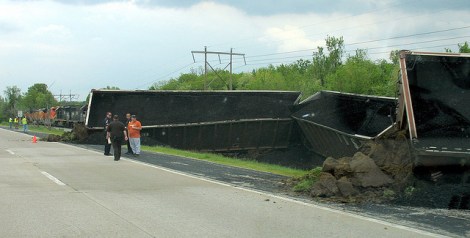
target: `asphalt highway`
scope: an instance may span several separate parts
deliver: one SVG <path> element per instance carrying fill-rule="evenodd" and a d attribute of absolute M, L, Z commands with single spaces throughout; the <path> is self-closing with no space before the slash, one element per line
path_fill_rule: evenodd
<path fill-rule="evenodd" d="M 103 156 L 102 152 L 65 144 L 42 142 L 32 143 L 31 135 L 0 129 L 0 237 L 441 237 L 436 233 L 342 210 L 281 196 L 254 188 L 239 185 L 198 174 L 185 173 L 147 162 L 124 158 L 115 162 L 112 157 Z M 171 161 L 174 165 L 186 167 L 192 165 L 179 161 Z M 154 154 L 153 157 L 161 156 L 160 160 L 168 160 L 166 156 Z"/>

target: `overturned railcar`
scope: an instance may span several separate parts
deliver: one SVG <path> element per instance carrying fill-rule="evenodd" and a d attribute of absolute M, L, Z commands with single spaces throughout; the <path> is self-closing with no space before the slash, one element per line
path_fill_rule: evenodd
<path fill-rule="evenodd" d="M 205 151 L 218 151 L 222 152 L 269 148 L 288 148 L 293 126 L 293 121 L 290 117 L 291 113 L 290 107 L 299 101 L 300 92 L 278 91 L 128 91 L 106 90 L 91 90 L 90 98 L 85 125 L 91 131 L 102 131 L 104 118 L 107 111 L 117 114 L 123 120 L 126 113 L 136 114 L 138 119 L 143 124 L 142 139 L 143 144 L 159 144 L 168 145 L 175 148 Z"/>
<path fill-rule="evenodd" d="M 56 113 L 56 117 L 53 123 L 54 125 L 55 126 L 72 128 L 75 123 L 80 123 L 82 124 L 86 115 L 86 107 L 84 106 L 62 106 L 57 108 Z"/>
<path fill-rule="evenodd" d="M 397 116 L 397 123 L 400 128 L 407 129 L 415 152 L 417 165 L 432 166 L 464 164 L 470 165 L 470 54 L 435 53 L 400 51 L 400 68 L 401 72 L 399 84 L 400 88 L 399 106 Z"/>
<path fill-rule="evenodd" d="M 296 111 L 292 116 L 299 125 L 307 141 L 307 145 L 313 151 L 325 157 L 331 156 L 337 158 L 354 155 L 361 147 L 365 143 L 379 136 L 392 128 L 394 123 L 396 103 L 396 99 L 387 97 L 370 96 L 329 91 L 321 91 L 301 102 L 297 107 Z"/>

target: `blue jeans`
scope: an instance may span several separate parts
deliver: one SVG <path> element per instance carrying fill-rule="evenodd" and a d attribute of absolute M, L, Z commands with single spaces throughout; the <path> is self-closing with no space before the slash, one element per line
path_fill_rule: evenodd
<path fill-rule="evenodd" d="M 134 154 L 139 155 L 140 153 L 140 137 L 138 138 L 129 138 L 130 145 Z"/>
<path fill-rule="evenodd" d="M 26 132 L 28 131 L 28 124 L 23 124 L 23 131 Z"/>

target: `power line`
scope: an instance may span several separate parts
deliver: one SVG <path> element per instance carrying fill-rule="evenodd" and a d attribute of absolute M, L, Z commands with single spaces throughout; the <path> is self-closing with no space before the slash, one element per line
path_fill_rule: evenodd
<path fill-rule="evenodd" d="M 147 85 L 152 84 L 153 84 L 158 81 L 166 77 L 182 70 L 194 64 L 195 64 L 195 62 L 191 62 L 193 63 L 188 64 L 176 69 L 173 71 L 158 78 L 151 81 L 150 81 L 138 86 L 137 88 L 140 88 Z"/>
<path fill-rule="evenodd" d="M 462 26 L 464 27 L 453 28 L 436 31 L 426 32 L 400 36 L 396 36 L 387 38 L 370 40 L 369 41 L 357 42 L 348 44 L 344 44 L 345 48 L 347 46 L 362 44 L 374 42 L 378 42 L 388 40 L 398 39 L 411 37 L 416 36 L 433 34 L 438 33 L 451 31 L 465 29 L 470 28 L 470 26 Z M 279 55 L 295 53 L 303 52 L 308 51 L 314 51 L 318 50 L 314 48 L 310 48 L 308 49 L 304 49 L 292 51 L 288 51 L 275 53 L 271 53 L 259 55 L 247 56 L 246 59 L 255 58 L 266 56 Z"/>
<path fill-rule="evenodd" d="M 413 34 L 401 36 L 397 36 L 388 38 L 373 40 L 358 42 L 347 44 L 348 46 L 353 45 L 369 43 L 387 40 L 397 39 L 410 37 L 414 36 L 418 36 L 432 34 L 445 32 L 464 29 L 470 28 L 470 26 L 463 26 L 465 27 L 461 27 L 448 29 L 436 31 L 434 31 L 422 33 Z"/>
<path fill-rule="evenodd" d="M 230 56 L 230 60 L 229 64 L 225 67 L 230 66 L 229 90 L 232 90 L 232 67 L 233 65 L 232 56 L 243 56 L 246 65 L 245 54 L 237 53 L 233 53 L 233 48 L 230 49 L 230 52 L 223 52 L 207 51 L 207 46 L 205 46 L 203 51 L 191 51 L 193 58 L 195 64 L 196 61 L 194 57 L 194 54 L 204 54 L 205 58 L 205 67 L 204 74 L 205 78 L 204 85 L 204 90 L 207 90 L 208 85 L 212 82 L 212 81 L 207 84 L 206 85 L 207 75 L 207 66 L 208 66 L 216 73 L 219 78 L 221 78 L 213 68 L 207 60 L 207 55 L 209 54 L 213 54 L 218 55 L 220 64 L 221 62 L 220 55 L 228 55 Z"/>
<path fill-rule="evenodd" d="M 409 37 L 426 35 L 452 31 L 470 28 L 470 26 L 465 26 L 463 27 L 453 28 L 435 31 L 413 34 L 400 36 L 396 36 L 387 38 L 371 40 L 359 42 L 356 42 L 344 45 L 345 47 L 375 42 L 386 41 L 400 39 Z M 245 58 L 249 59 L 262 58 L 262 57 L 278 55 L 284 55 L 297 53 L 310 51 L 313 52 L 317 50 L 316 48 L 312 48 L 308 49 L 303 49 L 291 51 L 282 52 L 248 56 Z M 398 44 L 378 47 L 370 48 L 367 49 L 373 49 L 388 48 L 396 46 L 410 45 L 415 44 L 422 43 L 426 43 L 444 40 L 446 39 L 442 39 L 440 40 L 433 40 L 420 42 L 416 42 L 403 44 Z M 189 66 L 187 65 L 159 78 L 160 79 L 179 71 Z M 300 27 L 302 28 L 310 26 L 317 24 L 318 23 L 307 25 Z M 385 20 L 381 22 L 375 22 L 371 24 L 376 24 L 386 22 Z M 254 62 L 261 62 L 266 59 L 255 60 Z M 451 39 L 463 38 L 465 37 L 457 37 L 453 38 L 446 38 Z M 289 58 L 294 58 L 300 56 L 290 56 Z M 373 52 L 367 52 L 370 54 L 378 54 Z M 367 13 L 362 13 L 357 15 L 363 15 Z M 408 17 L 417 17 L 415 15 Z M 351 28 L 343 28 L 346 29 L 353 29 Z M 444 10 L 440 10 L 436 12 L 443 11 Z M 424 14 L 430 14 L 428 12 Z M 354 16 L 348 16 L 349 18 Z M 396 21 L 396 18 L 392 19 Z M 353 52 L 352 50 L 347 52 Z M 388 51 L 383 53 L 389 53 Z M 234 62 L 240 62 L 235 60 Z M 281 59 L 279 58 L 273 58 L 276 59 Z M 338 21 L 337 19 L 333 21 Z M 356 27 L 361 27 L 360 25 Z M 210 62 L 215 62 L 214 60 Z M 252 65 L 251 63 L 247 65 Z"/>
<path fill-rule="evenodd" d="M 400 17 L 395 16 L 392 18 L 387 20 L 381 21 L 375 21 L 371 23 L 367 24 L 363 24 L 351 27 L 347 27 L 339 28 L 334 30 L 330 30 L 326 32 L 322 32 L 313 34 L 309 34 L 305 36 L 324 35 L 328 35 L 333 32 L 335 32 L 354 29 L 359 28 L 361 28 L 365 26 L 382 24 L 387 22 L 400 20 L 408 18 L 415 18 L 425 16 L 431 14 L 428 12 L 425 13 L 417 15 L 407 15 Z M 292 37 L 290 38 L 285 38 L 281 40 L 271 41 L 269 42 L 274 43 L 289 40 L 299 38 L 297 37 Z M 430 13 L 435 13 L 447 10 L 448 9 L 443 9 L 436 11 Z"/>
<path fill-rule="evenodd" d="M 392 47 L 399 46 L 412 45 L 426 43 L 436 42 L 450 40 L 458 39 L 463 38 L 470 37 L 470 36 L 462 36 L 460 37 L 454 37 L 438 39 L 433 40 L 423 41 L 408 43 L 392 45 L 382 46 L 379 47 L 365 48 L 365 50 L 369 50 L 386 49 Z M 308 55 L 300 55 L 284 57 L 268 58 L 252 60 L 249 61 L 251 65 L 251 62 L 261 62 L 265 61 L 276 60 L 292 58 L 300 58 L 312 56 L 312 54 Z M 356 49 L 352 50 L 345 50 L 344 53 L 353 52 L 357 51 L 356 50 Z M 273 55 L 278 55 L 282 53 L 277 53 L 279 54 L 268 54 L 262 56 Z M 303 51 L 296 51 L 298 52 L 302 52 L 306 50 L 301 50 Z M 255 58 L 253 57 L 246 57 L 249 58 Z M 384 52 L 387 53 L 391 53 L 389 52 Z"/>
<path fill-rule="evenodd" d="M 335 22 L 347 19 L 369 14 L 375 12 L 383 11 L 400 5 L 409 4 L 407 3 L 400 3 L 396 4 L 389 4 L 391 5 L 385 8 L 377 8 L 372 10 L 357 14 L 355 14 L 327 21 L 322 21 L 311 24 L 301 26 L 297 27 L 301 29 L 306 28 L 318 25 L 323 25 L 328 23 Z M 254 39 L 252 38 L 254 37 L 251 37 L 243 39 L 234 42 L 230 42 L 218 44 L 210 45 L 210 47 L 218 46 L 228 44 L 233 44 L 239 42 L 241 42 Z M 267 34 L 266 34 L 265 34 L 260 37 L 267 36 Z M 289 30 L 286 32 L 292 31 L 294 30 Z"/>
<path fill-rule="evenodd" d="M 299 56 L 296 60 L 278 61 L 280 59 L 284 59 L 282 58 L 278 58 L 264 59 L 266 60 L 265 62 L 255 63 L 256 64 L 248 63 L 246 66 L 261 65 L 281 64 L 287 64 L 296 62 L 299 60 L 304 59 L 303 56 Z M 446 47 L 451 45 L 448 44 L 440 44 L 442 45 L 437 45 L 425 47 L 420 47 L 410 48 L 407 50 L 419 50 L 435 48 L 441 48 Z M 366 53 L 372 55 L 375 54 L 383 54 L 390 53 L 390 51 L 383 51 L 379 52 L 368 52 Z M 354 50 L 348 50 L 350 51 L 345 51 L 345 53 L 352 52 L 356 51 Z M 234 69 L 238 69 L 244 67 L 245 67 L 245 65 L 244 66 L 240 66 Z M 272 62 L 271 60 L 275 60 L 277 61 Z M 383 48 L 387 48 L 385 47 L 380 47 Z M 294 57 L 289 57 L 292 58 Z"/>
<path fill-rule="evenodd" d="M 426 12 L 425 12 L 421 14 L 403 15 L 403 17 L 398 17 L 394 15 L 393 18 L 383 21 L 375 21 L 371 23 L 358 25 L 354 27 L 347 27 L 341 28 L 334 30 L 330 30 L 327 32 L 311 34 L 312 35 L 307 35 L 305 36 L 320 35 L 328 35 L 332 32 L 343 30 L 350 30 L 355 28 L 359 28 L 370 25 L 375 25 L 384 23 L 392 21 L 396 21 L 400 19 L 413 18 L 421 17 L 423 16 L 427 16 L 431 13 L 435 17 L 435 13 L 445 11 L 449 9 L 458 7 L 459 6 L 466 6 L 465 4 L 461 4 L 451 5 L 447 4 L 448 7 L 444 9 L 440 9 L 436 11 Z M 270 43 L 272 43 L 284 41 L 291 39 L 300 38 L 298 37 L 291 37 L 291 38 L 274 41 L 270 41 Z M 362 13 L 361 14 L 344 17 L 345 18 L 355 17 L 360 15 L 364 15 L 366 14 Z M 338 20 L 333 20 L 329 21 L 325 21 L 322 23 L 327 23 L 336 21 Z M 316 24 L 306 25 L 309 26 L 315 25 L 318 23 L 314 23 Z M 301 26 L 297 28 L 303 28 L 306 26 Z M 389 8 L 385 8 L 381 10 L 385 10 Z M 408 6 L 407 9 L 411 9 Z M 264 34 L 265 37 L 268 34 Z M 402 4 L 398 4 L 396 5 L 400 5 Z M 375 11 L 370 11 L 373 12 Z"/>

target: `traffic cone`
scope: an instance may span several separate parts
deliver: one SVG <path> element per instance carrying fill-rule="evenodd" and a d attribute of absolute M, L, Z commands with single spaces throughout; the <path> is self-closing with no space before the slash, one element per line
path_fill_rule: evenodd
<path fill-rule="evenodd" d="M 37 139 L 35 135 L 34 134 L 32 141 L 32 143 L 37 143 Z"/>

